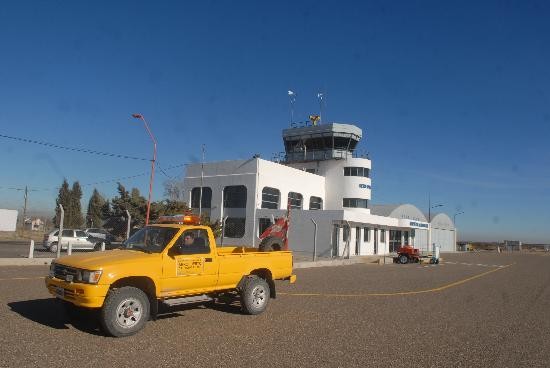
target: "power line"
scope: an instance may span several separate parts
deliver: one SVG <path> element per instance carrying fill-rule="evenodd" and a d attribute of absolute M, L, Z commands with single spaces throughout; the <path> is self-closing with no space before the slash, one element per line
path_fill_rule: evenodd
<path fill-rule="evenodd" d="M 4 187 L 0 186 L 0 189 L 12 190 L 21 191 L 25 191 L 25 188 L 11 187 Z M 52 189 L 46 188 L 28 188 L 27 191 L 48 191 Z"/>
<path fill-rule="evenodd" d="M 109 183 L 114 182 L 118 182 L 122 180 L 131 179 L 142 176 L 149 175 L 149 172 L 145 172 L 143 173 L 110 179 L 103 180 L 91 183 L 84 183 L 79 185 L 84 186 L 88 186 Z M 188 164 L 185 163 L 181 164 L 177 164 L 168 166 L 163 169 L 159 166 L 157 161 L 157 165 L 164 175 L 171 179 L 174 177 L 169 176 L 164 170 L 170 170 L 182 167 Z M 58 190 L 60 186 L 52 188 L 29 188 L 28 191 L 45 191 Z M 23 191 L 26 189 L 24 188 L 12 187 L 6 187 L 0 186 L 0 189 L 12 190 Z"/>
<path fill-rule="evenodd" d="M 0 138 L 9 139 L 22 142 L 36 144 L 45 146 L 53 148 L 61 149 L 78 152 L 93 154 L 102 156 L 106 156 L 119 158 L 136 160 L 145 161 L 150 161 L 150 159 L 143 158 L 125 155 L 105 152 L 82 148 L 69 147 L 42 141 L 34 140 L 30 139 L 11 136 L 0 134 Z"/>

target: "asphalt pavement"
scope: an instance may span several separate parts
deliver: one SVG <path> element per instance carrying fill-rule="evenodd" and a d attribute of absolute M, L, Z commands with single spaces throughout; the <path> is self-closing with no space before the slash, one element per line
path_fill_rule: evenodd
<path fill-rule="evenodd" d="M 117 339 L 104 336 L 98 326 L 95 313 L 85 313 L 80 321 L 70 321 L 56 302 L 46 291 L 43 280 L 47 266 L 0 267 L 0 367 L 62 366 L 73 367 L 151 367 L 445 367 L 547 367 L 550 360 L 550 256 L 543 253 L 477 253 L 445 255 L 445 261 L 439 265 L 385 265 L 363 264 L 295 270 L 298 277 L 295 285 L 277 282 L 278 298 L 271 301 L 266 312 L 257 316 L 241 315 L 238 303 L 180 307 L 165 309 L 159 320 L 149 322 L 139 334 L 127 338 Z"/>

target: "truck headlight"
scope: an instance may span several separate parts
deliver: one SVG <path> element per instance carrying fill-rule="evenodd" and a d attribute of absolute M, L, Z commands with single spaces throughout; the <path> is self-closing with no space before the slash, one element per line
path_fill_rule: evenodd
<path fill-rule="evenodd" d="M 101 270 L 97 271 L 79 270 L 77 273 L 76 277 L 76 281 L 79 282 L 94 284 L 97 284 L 102 274 Z"/>

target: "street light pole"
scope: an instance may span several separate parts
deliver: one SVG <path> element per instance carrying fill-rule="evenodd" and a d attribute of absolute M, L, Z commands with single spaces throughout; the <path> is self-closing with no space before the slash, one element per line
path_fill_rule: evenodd
<path fill-rule="evenodd" d="M 154 176 L 155 163 L 156 159 L 157 149 L 157 143 L 146 121 L 143 116 L 144 115 L 138 114 L 132 114 L 132 117 L 142 120 L 149 135 L 153 143 L 153 158 L 151 162 L 151 172 L 149 186 L 149 192 L 147 205 L 146 218 L 145 225 L 147 226 L 149 222 L 150 207 Z"/>
<path fill-rule="evenodd" d="M 431 196 L 429 196 L 428 215 L 428 227 L 429 225 L 428 232 L 428 237 L 427 242 L 428 240 L 427 247 L 427 252 L 429 252 L 429 248 L 431 243 L 431 233 L 432 229 L 431 222 L 431 209 L 433 208 L 442 207 L 443 205 L 444 204 L 431 205 Z"/>
<path fill-rule="evenodd" d="M 454 214 L 453 217 L 454 235 L 454 237 L 455 251 L 459 250 L 457 248 L 457 233 L 456 220 L 456 216 L 465 213 L 462 211 L 459 212 Z"/>

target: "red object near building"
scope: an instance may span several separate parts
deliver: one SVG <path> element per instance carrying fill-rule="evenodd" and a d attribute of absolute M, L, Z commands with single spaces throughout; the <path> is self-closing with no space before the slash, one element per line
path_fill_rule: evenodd
<path fill-rule="evenodd" d="M 419 249 L 406 245 L 408 246 L 403 246 L 399 247 L 397 251 L 397 255 L 398 256 L 393 259 L 398 263 L 405 264 L 411 262 L 415 262 L 413 263 L 419 262 L 420 258 L 420 253 Z"/>

